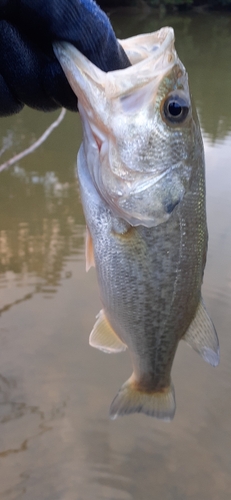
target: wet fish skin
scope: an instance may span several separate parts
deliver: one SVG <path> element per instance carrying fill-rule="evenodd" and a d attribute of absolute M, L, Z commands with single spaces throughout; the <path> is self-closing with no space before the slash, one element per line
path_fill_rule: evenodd
<path fill-rule="evenodd" d="M 95 262 L 101 297 L 106 317 L 116 333 L 129 350 L 134 371 L 134 384 L 144 396 L 148 396 L 162 394 L 169 386 L 171 390 L 167 395 L 170 401 L 165 410 L 161 402 L 159 412 L 154 404 L 149 410 L 147 402 L 144 406 L 127 405 L 120 410 L 120 414 L 136 411 L 143 411 L 166 420 L 173 418 L 175 410 L 174 396 L 170 376 L 171 368 L 178 343 L 191 323 L 200 302 L 200 293 L 204 262 L 201 258 L 201 245 L 205 249 L 207 242 L 207 232 L 197 230 L 204 222 L 203 204 L 192 214 L 190 207 L 194 202 L 194 192 L 188 194 L 188 199 L 176 208 L 168 222 L 151 229 L 143 226 L 132 227 L 116 217 L 94 187 L 88 170 L 83 145 L 78 156 L 78 170 L 83 206 L 87 224 L 93 241 Z M 118 408 L 112 405 L 111 413 L 113 417 L 118 414 Z M 195 177 L 192 188 L 199 183 Z M 192 259 L 192 254 L 197 257 Z"/>
<path fill-rule="evenodd" d="M 138 86 L 138 105 L 136 84 L 128 96 L 130 104 L 124 108 L 124 95 L 108 99 L 101 86 L 97 95 L 99 106 L 95 105 L 94 92 L 102 75 L 91 71 L 83 61 L 82 56 L 76 55 L 81 74 L 78 79 L 72 65 L 74 50 L 62 46 L 58 55 L 65 71 L 78 95 L 84 130 L 84 140 L 78 155 L 78 172 L 83 206 L 92 245 L 100 292 L 104 310 L 99 316 L 90 337 L 90 344 L 106 352 L 118 352 L 128 347 L 133 367 L 133 375 L 122 387 L 112 404 L 110 412 L 112 418 L 128 413 L 141 412 L 166 420 L 172 419 L 175 412 L 175 396 L 170 374 L 178 343 L 183 337 L 208 362 L 215 366 L 219 359 L 219 350 L 216 332 L 201 300 L 201 289 L 207 249 L 207 234 L 205 202 L 204 155 L 199 123 L 191 101 L 185 69 L 173 52 L 174 65 L 167 72 L 163 70 L 153 97 L 150 91 L 151 82 Z M 167 123 L 163 115 L 163 102 L 174 89 L 184 93 L 190 108 L 186 120 L 177 125 Z M 124 207 L 113 196 L 123 180 Z M 108 172 L 105 165 L 103 184 L 98 171 L 108 156 Z M 145 179 L 146 186 L 139 191 L 136 186 Z M 105 119 L 100 113 L 105 108 Z M 113 107 L 114 115 L 108 121 Z M 100 156 L 104 144 L 104 157 Z M 113 145 L 117 150 L 114 157 Z"/>

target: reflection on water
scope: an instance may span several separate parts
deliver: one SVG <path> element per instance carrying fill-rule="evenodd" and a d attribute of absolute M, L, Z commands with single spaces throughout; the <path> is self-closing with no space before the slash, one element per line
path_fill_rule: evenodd
<path fill-rule="evenodd" d="M 133 15 L 112 13 L 111 18 L 119 38 L 154 30 L 164 25 L 175 27 L 178 51 L 189 72 L 191 85 L 203 126 L 207 168 L 207 200 L 210 240 L 203 295 L 219 334 L 221 346 L 221 365 L 216 369 L 211 368 L 185 345 L 180 345 L 174 365 L 173 378 L 177 396 L 177 413 L 174 421 L 169 425 L 137 414 L 110 422 L 107 416 L 109 405 L 121 384 L 130 374 L 131 367 L 127 354 L 109 356 L 88 347 L 88 336 L 100 305 L 94 269 L 86 275 L 84 261 L 84 222 L 75 173 L 76 152 L 82 139 L 78 115 L 69 113 L 62 124 L 35 153 L 0 175 L 0 498 L 4 500 L 87 500 L 132 500 L 150 499 L 179 500 L 227 500 L 231 493 L 230 356 L 231 252 L 231 196 L 231 110 L 230 89 L 231 15 L 217 15 L 168 16 L 160 19 L 149 14 Z M 39 136 L 57 114 L 46 115 L 25 109 L 20 115 L 1 120 L 0 152 L 1 162 L 25 148 Z"/>
<path fill-rule="evenodd" d="M 36 293 L 41 292 L 46 293 L 47 297 L 56 290 L 62 278 L 67 275 L 63 270 L 65 259 L 71 255 L 77 257 L 82 254 L 84 231 L 84 221 L 78 194 L 78 189 L 74 173 L 77 139 L 71 136 L 72 143 L 73 157 L 66 177 L 60 176 L 59 170 L 55 164 L 57 153 L 54 147 L 54 156 L 51 170 L 48 161 L 47 170 L 43 169 L 35 170 L 36 154 L 7 171 L 1 174 L 0 192 L 1 208 L 0 243 L 0 295 L 2 299 L 0 305 L 0 313 L 7 310 L 13 305 L 29 299 Z M 12 153 L 13 144 L 7 139 L 11 136 L 7 130 L 2 140 L 4 152 Z M 24 116 L 25 123 L 24 128 L 30 123 L 30 111 L 26 110 L 20 119 Z M 13 137 L 19 149 L 20 143 L 17 139 L 17 127 L 14 127 Z M 44 147 L 44 159 L 49 151 L 49 142 Z M 31 135 L 27 130 L 27 142 L 31 141 Z M 63 130 L 59 132 L 62 137 Z M 13 122 L 14 118 L 8 119 Z"/>

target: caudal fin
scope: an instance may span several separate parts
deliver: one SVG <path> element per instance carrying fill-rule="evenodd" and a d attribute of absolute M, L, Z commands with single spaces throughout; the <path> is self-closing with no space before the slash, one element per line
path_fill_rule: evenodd
<path fill-rule="evenodd" d="M 153 417 L 167 421 L 173 420 L 176 406 L 175 403 L 174 388 L 172 384 L 160 392 L 145 392 L 139 389 L 134 382 L 134 378 L 132 375 L 123 385 L 113 401 L 110 408 L 110 415 L 111 419 L 116 419 L 117 417 L 132 413 L 139 413 L 141 412 Z"/>

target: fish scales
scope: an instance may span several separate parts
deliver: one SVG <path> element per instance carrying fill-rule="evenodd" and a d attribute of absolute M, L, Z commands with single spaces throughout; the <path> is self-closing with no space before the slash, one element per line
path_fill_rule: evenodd
<path fill-rule="evenodd" d="M 86 192 L 86 162 L 83 149 L 79 155 L 79 177 L 86 220 L 93 240 L 97 274 L 102 302 L 109 321 L 134 356 L 139 357 L 139 368 L 136 375 L 143 377 L 147 374 L 152 376 L 152 388 L 157 388 L 161 385 L 169 384 L 170 372 L 177 344 L 186 331 L 195 313 L 199 301 L 203 266 L 200 256 L 200 248 L 207 245 L 206 233 L 197 230 L 205 224 L 205 213 L 203 205 L 197 206 L 195 195 L 190 193 L 168 222 L 151 229 L 140 226 L 130 229 L 124 234 L 119 234 L 114 231 L 115 217 L 107 206 L 98 195 L 92 196 L 93 188 Z M 189 236 L 193 227 L 197 227 L 193 235 L 193 250 Z M 171 332 L 171 344 L 169 340 L 169 332 Z M 98 203 L 93 203 L 96 198 Z M 201 233 L 204 241 L 201 241 Z"/>
<path fill-rule="evenodd" d="M 174 48 L 174 34 L 172 28 L 163 28 L 154 34 L 141 35 L 121 42 L 133 65 L 127 69 L 106 74 L 97 68 L 73 47 L 65 43 L 55 44 L 56 54 L 78 99 L 83 128 L 83 142 L 78 155 L 78 173 L 83 206 L 87 227 L 86 253 L 87 269 L 95 264 L 103 308 L 100 312 L 90 336 L 90 345 L 109 353 L 121 352 L 127 348 L 130 354 L 133 368 L 132 376 L 123 385 L 112 403 L 110 410 L 111 417 L 138 412 L 171 421 L 175 412 L 175 396 L 170 374 L 178 343 L 182 338 L 209 363 L 216 367 L 219 360 L 219 346 L 216 331 L 202 301 L 201 291 L 208 241 L 205 205 L 205 181 L 203 144 L 197 115 L 191 99 L 186 71 Z"/>

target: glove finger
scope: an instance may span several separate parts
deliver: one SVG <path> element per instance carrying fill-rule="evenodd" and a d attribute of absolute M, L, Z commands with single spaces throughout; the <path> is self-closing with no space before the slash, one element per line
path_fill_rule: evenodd
<path fill-rule="evenodd" d="M 18 113 L 23 108 L 24 104 L 18 100 L 13 95 L 7 85 L 1 74 L 0 77 L 0 116 L 8 116 L 12 114 Z"/>
<path fill-rule="evenodd" d="M 11 25 L 5 21 L 0 21 L 0 45 L 1 49 L 0 58 L 0 72 L 3 76 L 4 80 L 8 83 L 9 89 L 16 99 L 36 109 L 47 111 L 59 108 L 59 106 L 51 97 L 46 94 L 42 84 L 42 69 L 50 62 L 49 57 L 38 51 L 37 47 L 33 47 L 31 43 L 27 42 L 26 38 L 22 35 Z"/>
<path fill-rule="evenodd" d="M 9 0 L 5 9 L 5 15 L 17 26 L 21 29 L 23 33 L 27 33 L 29 38 L 37 41 L 40 46 L 48 41 L 50 44 L 57 40 L 63 40 L 68 41 L 73 44 L 92 62 L 97 66 L 104 71 L 109 71 L 126 68 L 130 66 L 130 62 L 125 52 L 118 42 L 108 17 L 93 0 L 36 0 L 36 3 L 29 0 Z"/>

